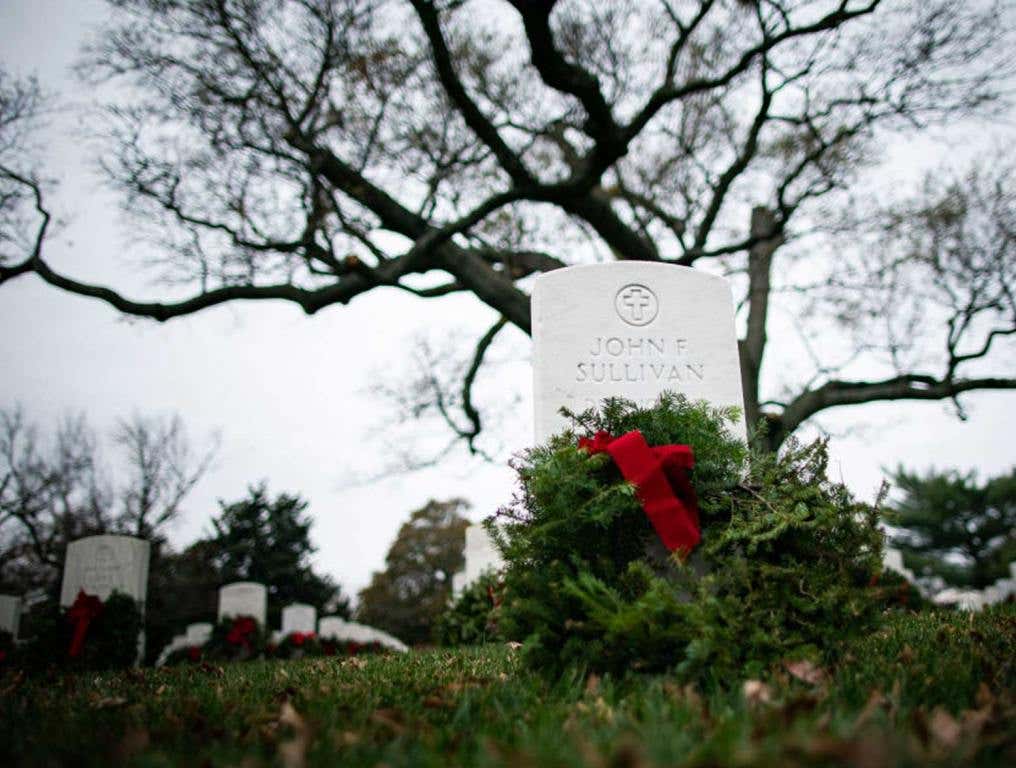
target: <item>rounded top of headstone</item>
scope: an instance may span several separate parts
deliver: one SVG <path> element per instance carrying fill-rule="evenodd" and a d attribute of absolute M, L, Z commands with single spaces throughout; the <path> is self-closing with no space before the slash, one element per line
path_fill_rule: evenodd
<path fill-rule="evenodd" d="M 245 587 L 266 588 L 265 585 L 259 582 L 249 581 L 238 581 L 225 584 L 219 589 L 223 589 L 237 587 Z"/>
<path fill-rule="evenodd" d="M 671 276 L 682 273 L 689 278 L 723 287 L 726 291 L 730 292 L 729 282 L 725 277 L 707 272 L 699 268 L 685 266 L 663 261 L 620 260 L 614 261 L 566 266 L 542 273 L 536 277 L 536 282 L 563 279 L 574 276 L 576 272 L 612 272 L 625 273 L 640 271 L 658 276 Z"/>
<path fill-rule="evenodd" d="M 99 543 L 105 542 L 112 543 L 123 543 L 138 546 L 150 547 L 150 541 L 146 539 L 120 534 L 99 534 L 76 539 L 70 543 L 70 545 L 79 544 L 84 542 Z"/>

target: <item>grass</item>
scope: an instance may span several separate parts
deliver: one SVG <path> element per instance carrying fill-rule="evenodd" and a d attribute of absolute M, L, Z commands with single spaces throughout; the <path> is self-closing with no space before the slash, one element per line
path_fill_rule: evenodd
<path fill-rule="evenodd" d="M 0 682 L 0 763 L 7 765 L 260 765 L 443 766 L 589 766 L 996 765 L 1016 765 L 1016 703 L 1013 696 L 1016 650 L 1016 609 L 1011 604 L 972 616 L 954 613 L 898 614 L 888 620 L 883 630 L 853 647 L 839 668 L 824 671 L 804 664 L 778 667 L 765 679 L 699 691 L 681 685 L 665 675 L 602 679 L 577 673 L 549 682 L 522 669 L 516 651 L 504 646 L 416 652 L 400 656 L 243 663 L 95 675 L 26 677 L 9 671 Z"/>

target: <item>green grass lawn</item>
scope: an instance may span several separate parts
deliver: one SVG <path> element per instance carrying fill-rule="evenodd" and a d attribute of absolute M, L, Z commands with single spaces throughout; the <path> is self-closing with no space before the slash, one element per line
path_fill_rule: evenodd
<path fill-rule="evenodd" d="M 1011 604 L 978 614 L 934 613 L 891 616 L 884 629 L 852 648 L 839 668 L 824 671 L 807 665 L 784 665 L 762 680 L 719 685 L 705 692 L 681 686 L 665 675 L 599 679 L 577 673 L 552 683 L 522 669 L 517 651 L 502 645 L 338 660 L 322 659 L 133 671 L 121 674 L 32 677 L 8 672 L 0 682 L 0 763 L 7 765 L 216 765 L 553 766 L 890 765 L 1016 765 L 1016 705 L 1013 698 L 1016 649 L 1016 610 Z"/>

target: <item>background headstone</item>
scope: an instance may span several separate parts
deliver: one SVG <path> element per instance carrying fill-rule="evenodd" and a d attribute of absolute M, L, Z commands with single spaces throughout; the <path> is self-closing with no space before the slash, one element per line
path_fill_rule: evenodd
<path fill-rule="evenodd" d="M 250 616 L 258 621 L 262 628 L 266 626 L 267 603 L 267 590 L 264 584 L 253 582 L 234 582 L 220 588 L 219 594 L 218 617 L 219 621 L 229 617 L 242 616 Z"/>
<path fill-rule="evenodd" d="M 485 572 L 490 570 L 497 571 L 504 567 L 504 562 L 492 539 L 487 532 L 484 526 L 480 524 L 474 524 L 466 528 L 465 533 L 464 555 L 465 561 L 464 569 L 453 576 L 452 583 L 453 595 L 457 596 Z"/>
<path fill-rule="evenodd" d="M 536 278 L 532 298 L 535 440 L 541 443 L 568 424 L 558 412 L 563 405 L 576 412 L 600 405 L 606 397 L 621 396 L 649 406 L 663 391 L 673 390 L 693 400 L 703 399 L 716 406 L 744 407 L 732 295 L 726 280 L 692 268 L 649 262 L 615 262 L 557 269 Z M 743 418 L 732 430 L 743 440 L 747 435 Z"/>
<path fill-rule="evenodd" d="M 312 605 L 298 603 L 289 605 L 282 609 L 281 616 L 281 633 L 283 637 L 294 632 L 311 633 L 316 631 L 316 610 Z"/>
<path fill-rule="evenodd" d="M 322 638 L 333 638 L 338 639 L 343 631 L 346 623 L 343 618 L 336 616 L 327 616 L 321 618 L 318 623 L 318 636 Z"/>
<path fill-rule="evenodd" d="M 146 598 L 149 562 L 150 545 L 148 541 L 127 536 L 111 535 L 101 535 L 83 538 L 69 544 L 66 553 L 60 601 L 61 606 L 70 606 L 81 590 L 104 601 L 115 591 L 123 593 L 139 602 L 143 612 Z"/>
<path fill-rule="evenodd" d="M 211 637 L 213 630 L 213 625 L 208 622 L 191 623 L 187 626 L 185 635 L 187 646 L 203 646 Z"/>
<path fill-rule="evenodd" d="M 9 595 L 0 595 L 0 631 L 5 631 L 10 633 L 14 640 L 17 640 L 19 631 L 22 601 L 19 596 Z"/>

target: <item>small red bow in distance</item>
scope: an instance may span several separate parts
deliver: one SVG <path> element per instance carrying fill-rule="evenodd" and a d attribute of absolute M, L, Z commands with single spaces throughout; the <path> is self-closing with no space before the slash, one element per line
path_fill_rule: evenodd
<path fill-rule="evenodd" d="M 293 646 L 303 646 L 308 640 L 312 640 L 315 636 L 314 632 L 295 632 L 290 635 Z"/>
<path fill-rule="evenodd" d="M 579 447 L 593 453 L 608 453 L 625 479 L 635 486 L 644 511 L 667 549 L 685 556 L 697 546 L 701 538 L 699 512 L 697 497 L 686 472 L 694 467 L 694 456 L 691 446 L 679 444 L 650 447 L 640 431 L 635 430 L 615 439 L 604 431 L 600 431 L 592 438 L 580 438 Z"/>
<path fill-rule="evenodd" d="M 257 627 L 256 623 L 253 618 L 245 617 L 237 617 L 234 621 L 226 637 L 227 642 L 232 645 L 239 645 L 250 646 L 250 641 L 249 636 L 255 632 Z"/>
<path fill-rule="evenodd" d="M 68 653 L 71 658 L 76 658 L 81 652 L 87 633 L 88 628 L 91 622 L 102 613 L 104 603 L 96 596 L 86 594 L 82 588 L 78 594 L 74 602 L 67 612 L 67 618 L 73 625 L 73 633 Z"/>

